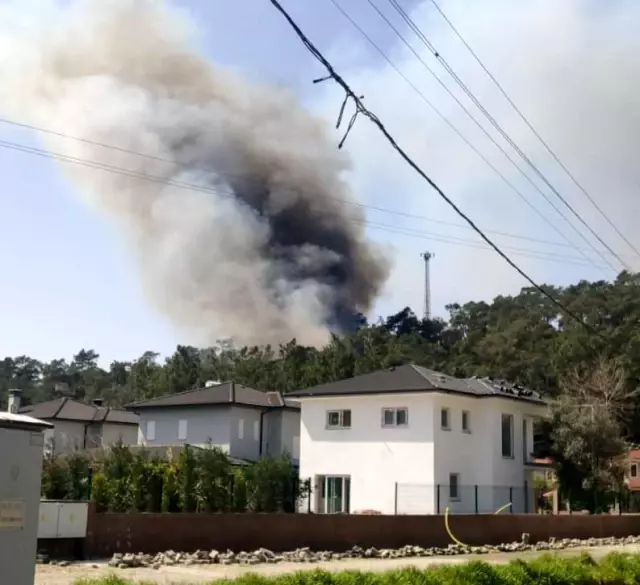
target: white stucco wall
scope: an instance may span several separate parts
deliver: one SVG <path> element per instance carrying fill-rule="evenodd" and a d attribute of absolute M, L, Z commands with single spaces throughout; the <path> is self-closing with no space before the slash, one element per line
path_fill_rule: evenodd
<path fill-rule="evenodd" d="M 301 418 L 300 411 L 288 410 L 281 410 L 281 451 L 289 454 L 294 462 L 298 462 L 300 455 L 300 436 Z"/>
<path fill-rule="evenodd" d="M 54 445 L 54 454 L 67 453 L 84 448 L 85 422 L 70 421 L 53 419 L 46 422 L 54 425 L 54 429 L 48 429 L 45 433 L 45 451 L 49 451 L 50 446 Z"/>
<path fill-rule="evenodd" d="M 211 444 L 229 452 L 231 440 L 231 430 L 229 408 L 208 407 L 204 406 L 199 408 L 151 408 L 141 409 L 138 437 L 138 444 L 152 446 L 174 446 L 186 444 L 201 446 Z M 181 420 L 187 421 L 187 435 L 185 439 L 179 439 L 179 426 Z M 149 422 L 155 423 L 155 434 L 153 438 L 148 435 Z"/>
<path fill-rule="evenodd" d="M 101 440 L 102 446 L 107 447 L 116 444 L 120 439 L 124 445 L 136 445 L 138 442 L 138 425 L 134 425 L 107 423 L 102 423 L 101 428 Z"/>
<path fill-rule="evenodd" d="M 315 398 L 301 400 L 300 475 L 303 479 L 310 478 L 314 485 L 318 475 L 338 476 L 347 474 L 351 479 L 350 512 L 369 509 L 388 514 L 395 513 L 395 498 L 396 482 L 417 485 L 434 485 L 433 444 L 433 410 L 432 401 L 428 395 L 399 395 Z M 390 407 L 409 408 L 409 424 L 403 428 L 381 428 L 381 409 Z M 327 410 L 351 409 L 351 429 L 329 430 L 325 428 Z M 311 510 L 317 510 L 315 503 L 321 488 L 315 484 Z"/>
<path fill-rule="evenodd" d="M 532 511 L 533 507 L 533 486 L 524 484 L 529 475 L 524 464 L 533 447 L 533 419 L 546 415 L 546 407 L 507 399 L 488 398 L 478 399 L 449 394 L 427 393 L 398 395 L 311 398 L 302 400 L 300 477 L 315 480 L 317 475 L 351 476 L 351 511 L 373 509 L 385 513 L 429 514 L 442 513 L 447 506 L 454 513 L 490 513 L 511 501 L 514 512 Z M 407 407 L 409 412 L 409 425 L 405 428 L 383 428 L 381 424 L 381 410 L 389 407 Z M 352 429 L 329 430 L 325 429 L 326 411 L 350 408 L 352 420 Z M 513 415 L 513 458 L 502 457 L 501 414 Z M 450 499 L 450 474 L 458 474 L 458 498 Z M 441 408 L 449 408 L 450 430 L 441 429 Z M 527 456 L 523 451 L 523 418 L 527 418 Z M 462 430 L 462 411 L 469 412 L 469 433 Z M 320 487 L 314 485 L 314 493 L 318 493 Z M 318 511 L 313 500 L 312 509 Z"/>

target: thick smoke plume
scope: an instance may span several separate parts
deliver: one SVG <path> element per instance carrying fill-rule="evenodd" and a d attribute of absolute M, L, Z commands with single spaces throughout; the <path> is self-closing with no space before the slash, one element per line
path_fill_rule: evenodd
<path fill-rule="evenodd" d="M 295 337 L 302 343 L 321 344 L 332 330 L 348 329 L 356 313 L 369 310 L 387 276 L 387 262 L 365 238 L 358 208 L 350 204 L 349 188 L 342 177 L 348 164 L 321 122 L 302 109 L 292 96 L 279 90 L 251 85 L 209 65 L 186 41 L 193 31 L 161 2 L 149 0 L 93 0 L 66 12 L 56 25 L 40 29 L 17 27 L 0 38 L 0 106 L 18 120 L 89 140 L 93 143 L 43 134 L 49 151 L 126 170 L 125 174 L 63 163 L 63 168 L 87 201 L 117 218 L 137 255 L 144 290 L 154 306 L 191 340 L 208 344 L 227 334 L 242 343 L 279 343 Z M 113 145 L 148 156 L 102 147 L 94 143 Z"/>

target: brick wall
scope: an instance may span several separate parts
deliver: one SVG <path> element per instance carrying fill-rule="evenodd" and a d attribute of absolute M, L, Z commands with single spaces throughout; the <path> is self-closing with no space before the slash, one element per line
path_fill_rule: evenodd
<path fill-rule="evenodd" d="M 140 552 L 153 553 L 167 550 L 194 551 L 198 549 L 249 550 L 265 547 L 275 551 L 293 550 L 299 547 L 340 551 L 355 545 L 366 547 L 389 548 L 401 547 L 407 544 L 425 546 L 447 546 L 451 541 L 446 532 L 443 516 L 375 516 L 292 514 L 98 514 L 90 510 L 88 532 L 83 552 L 89 557 L 107 557 L 116 552 Z M 502 514 L 498 515 L 482 515 L 454 516 L 449 519 L 452 532 L 462 541 L 471 545 L 496 544 L 518 540 L 524 532 L 530 533 L 532 541 L 548 540 L 552 536 L 558 538 L 620 537 L 640 534 L 640 515 L 563 516 Z"/>

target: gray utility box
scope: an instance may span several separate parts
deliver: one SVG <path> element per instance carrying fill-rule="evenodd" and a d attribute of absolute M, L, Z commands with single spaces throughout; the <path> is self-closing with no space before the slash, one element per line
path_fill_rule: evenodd
<path fill-rule="evenodd" d="M 34 581 L 41 486 L 42 465 L 44 441 L 43 431 L 53 425 L 31 417 L 7 412 L 0 412 L 0 583 L 8 585 L 33 585 Z"/>

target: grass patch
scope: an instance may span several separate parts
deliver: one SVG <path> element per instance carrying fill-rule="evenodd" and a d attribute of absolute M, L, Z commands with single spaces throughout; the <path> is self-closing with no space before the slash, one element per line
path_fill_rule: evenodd
<path fill-rule="evenodd" d="M 235 579 L 221 579 L 214 581 L 215 585 L 637 585 L 640 581 L 640 555 L 612 553 L 597 563 L 587 554 L 571 558 L 564 558 L 552 555 L 543 556 L 529 562 L 518 560 L 502 565 L 495 565 L 477 561 L 456 565 L 441 566 L 423 570 L 408 568 L 386 572 L 369 572 L 347 571 L 339 572 L 307 571 L 268 577 L 255 574 L 247 574 Z M 100 579 L 84 579 L 77 581 L 75 585 L 134 585 L 134 581 L 113 576 Z"/>

